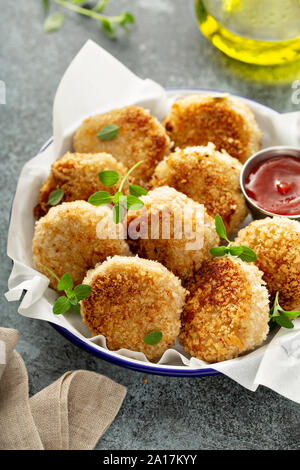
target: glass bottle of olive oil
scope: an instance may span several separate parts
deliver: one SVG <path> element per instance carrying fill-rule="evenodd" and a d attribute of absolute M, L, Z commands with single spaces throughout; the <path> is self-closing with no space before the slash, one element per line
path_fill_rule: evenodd
<path fill-rule="evenodd" d="M 244 62 L 260 65 L 271 65 L 283 63 L 300 59 L 300 0 L 195 0 L 197 17 L 201 31 L 213 44 L 227 55 Z"/>

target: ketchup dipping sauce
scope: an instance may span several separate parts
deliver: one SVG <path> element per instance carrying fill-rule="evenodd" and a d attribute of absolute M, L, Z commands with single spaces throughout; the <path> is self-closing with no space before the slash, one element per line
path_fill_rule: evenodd
<path fill-rule="evenodd" d="M 245 191 L 249 198 L 251 198 L 255 204 L 264 210 L 275 214 L 292 216 L 300 214 L 300 160 L 295 157 L 287 155 L 274 157 L 259 163 L 251 170 L 244 184 Z"/>

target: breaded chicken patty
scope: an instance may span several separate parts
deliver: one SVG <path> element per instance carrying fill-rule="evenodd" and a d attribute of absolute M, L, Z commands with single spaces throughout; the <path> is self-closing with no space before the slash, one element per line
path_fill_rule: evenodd
<path fill-rule="evenodd" d="M 83 322 L 88 326 L 94 336 L 100 334 L 105 336 L 108 348 L 114 350 L 125 348 L 135 351 L 143 352 L 151 361 L 159 359 L 164 352 L 173 345 L 179 333 L 180 327 L 180 318 L 185 298 L 186 292 L 179 279 L 159 263 L 135 257 L 129 257 L 114 256 L 87 273 L 83 283 L 92 286 L 92 291 L 88 298 L 81 301 L 81 310 Z M 156 345 L 146 344 L 144 340 L 145 336 L 154 331 L 162 332 L 162 340 Z"/>
<path fill-rule="evenodd" d="M 253 221 L 239 232 L 234 244 L 240 245 L 243 244 L 253 249 L 257 255 L 257 259 L 256 264 L 263 273 L 271 298 L 272 305 L 277 291 L 279 292 L 279 301 L 281 306 L 287 310 L 296 310 L 300 309 L 300 223 L 282 216 Z"/>
<path fill-rule="evenodd" d="M 262 344 L 266 337 L 269 329 L 268 325 L 269 317 L 268 294 L 267 290 L 262 279 L 262 273 L 255 265 L 243 262 L 238 258 L 228 256 L 214 259 L 204 265 L 191 286 L 191 293 L 186 302 L 182 316 L 182 326 L 180 336 L 180 342 L 186 351 L 192 356 L 210 363 L 231 359 Z"/>
<path fill-rule="evenodd" d="M 163 186 L 150 191 L 147 195 L 140 198 L 144 201 L 144 206 L 137 210 L 128 210 L 128 241 L 133 252 L 144 258 L 155 260 L 160 262 L 174 273 L 183 279 L 190 277 L 194 271 L 199 269 L 204 261 L 211 258 L 209 251 L 211 247 L 219 244 L 219 238 L 215 230 L 214 220 L 208 215 L 204 207 L 173 188 L 167 186 Z"/>
<path fill-rule="evenodd" d="M 238 98 L 227 95 L 217 97 L 207 94 L 189 96 L 179 100 L 174 103 L 170 112 L 163 122 L 168 134 L 176 147 L 183 148 L 189 146 L 207 145 L 210 141 L 216 145 L 217 150 L 225 150 L 232 156 L 243 162 L 260 149 L 262 133 L 259 129 L 252 111 L 243 101 Z"/>
<path fill-rule="evenodd" d="M 50 275 L 45 266 L 54 272 L 59 279 L 67 272 L 71 274 L 75 285 L 81 283 L 87 271 L 95 266 L 97 262 L 102 262 L 108 257 L 116 254 L 130 256 L 130 251 L 128 245 L 123 239 L 118 239 L 115 235 L 114 230 L 122 230 L 122 226 L 116 226 L 113 221 L 111 208 L 104 206 L 96 207 L 85 201 L 76 201 L 74 202 L 67 202 L 50 209 L 48 213 L 36 222 L 33 243 L 33 252 L 35 267 L 42 273 L 50 278 L 50 286 L 57 289 L 57 281 L 54 276 Z"/>
<path fill-rule="evenodd" d="M 167 157 L 161 162 L 157 166 L 151 182 L 152 187 L 168 185 L 185 194 L 197 202 L 205 205 L 208 214 L 214 217 L 218 214 L 221 215 L 227 229 L 229 236 L 238 230 L 248 211 L 245 200 L 241 190 L 239 181 L 240 171 L 242 167 L 241 163 L 224 151 L 220 152 L 216 150 L 214 144 L 210 143 L 206 146 L 190 147 L 183 149 L 178 149 Z"/>
<path fill-rule="evenodd" d="M 148 182 L 158 162 L 162 160 L 165 155 L 169 153 L 170 140 L 161 124 L 143 108 L 135 106 L 128 106 L 120 109 L 116 109 L 106 113 L 90 117 L 85 120 L 75 134 L 73 140 L 73 147 L 76 152 L 90 153 L 107 152 L 113 155 L 117 160 L 122 162 L 128 169 L 138 162 L 143 160 L 142 164 L 135 169 L 134 176 L 135 182 L 142 185 Z M 102 140 L 97 137 L 98 132 L 104 127 L 111 124 L 119 126 L 118 135 L 111 140 Z"/>
<path fill-rule="evenodd" d="M 91 154 L 67 153 L 52 164 L 51 170 L 50 174 L 43 184 L 40 192 L 37 206 L 35 208 L 34 213 L 38 218 L 47 213 L 51 206 L 47 204 L 50 193 L 54 190 L 61 189 L 64 191 L 62 202 L 69 202 L 77 200 L 87 200 L 94 193 L 98 191 L 107 191 L 111 194 L 115 194 L 118 189 L 118 183 L 109 187 L 103 185 L 98 177 L 98 173 L 103 171 L 110 170 L 116 171 L 121 177 L 125 175 L 127 170 L 121 162 L 117 162 L 110 154 L 105 153 Z"/>

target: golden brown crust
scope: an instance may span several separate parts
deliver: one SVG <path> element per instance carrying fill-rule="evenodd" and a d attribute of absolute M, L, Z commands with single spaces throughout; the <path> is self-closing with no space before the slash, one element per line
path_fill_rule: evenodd
<path fill-rule="evenodd" d="M 253 113 L 245 103 L 235 97 L 215 98 L 210 95 L 193 95 L 179 100 L 174 103 L 168 116 L 164 119 L 163 123 L 169 136 L 174 143 L 175 147 L 179 147 L 183 148 L 189 146 L 207 145 L 210 141 L 216 145 L 217 150 L 225 150 L 232 156 L 243 162 L 260 148 L 261 132 L 258 127 Z"/>
<path fill-rule="evenodd" d="M 133 252 L 142 257 L 158 261 L 182 279 L 186 279 L 199 269 L 204 261 L 211 258 L 209 248 L 219 244 L 219 238 L 215 230 L 214 220 L 207 214 L 204 207 L 173 188 L 163 186 L 150 191 L 147 195 L 142 197 L 144 204 L 143 208 L 135 211 L 131 210 L 128 213 L 128 241 Z M 163 232 L 165 222 L 167 227 L 171 230 Z M 132 232 L 132 228 L 137 227 L 137 233 Z M 192 230 L 188 233 L 189 224 Z"/>
<path fill-rule="evenodd" d="M 253 265 L 243 264 L 239 259 L 231 257 L 221 257 L 213 260 L 205 264 L 189 288 L 191 293 L 186 302 L 182 316 L 182 327 L 180 335 L 180 341 L 184 348 L 190 355 L 210 363 L 232 359 L 240 354 L 261 344 L 266 337 L 268 330 L 268 295 L 261 279 L 262 273 Z"/>
<path fill-rule="evenodd" d="M 73 139 L 73 144 L 74 150 L 78 152 L 89 153 L 107 152 L 112 154 L 117 160 L 122 162 L 127 168 L 131 168 L 136 162 L 145 161 L 135 171 L 133 176 L 137 184 L 146 184 L 150 178 L 157 163 L 162 160 L 165 155 L 169 153 L 170 141 L 162 125 L 143 108 L 135 106 L 128 106 L 123 108 L 110 111 L 110 112 L 87 118 L 76 132 Z M 119 128 L 119 134 L 112 140 L 108 141 L 104 141 L 97 138 L 97 134 L 101 128 L 110 124 L 116 124 Z"/>
<path fill-rule="evenodd" d="M 50 209 L 48 213 L 36 223 L 33 241 L 33 255 L 36 268 L 50 279 L 50 286 L 57 289 L 57 281 L 54 276 L 50 275 L 45 266 L 51 269 L 60 279 L 67 271 L 71 274 L 75 285 L 81 283 L 88 269 L 93 268 L 96 263 L 104 261 L 107 257 L 117 254 L 129 256 L 130 251 L 126 241 L 116 238 L 101 239 L 101 227 L 97 224 L 105 222 L 107 227 L 115 228 L 112 218 L 112 210 L 107 206 L 95 207 L 85 201 L 77 201 L 63 203 Z"/>
<path fill-rule="evenodd" d="M 67 153 L 52 164 L 50 174 L 43 184 L 41 188 L 37 205 L 34 210 L 34 216 L 40 217 L 46 214 L 51 207 L 47 204 L 50 193 L 54 190 L 61 189 L 65 192 L 61 202 L 69 202 L 77 200 L 87 200 L 94 193 L 98 191 L 106 191 L 113 195 L 117 192 L 119 184 L 108 187 L 103 185 L 99 179 L 98 173 L 103 171 L 110 170 L 116 171 L 121 177 L 125 175 L 127 170 L 121 162 L 117 162 L 110 154 L 105 153 L 91 154 Z"/>
<path fill-rule="evenodd" d="M 204 147 L 188 147 L 184 149 L 178 149 L 167 157 L 161 162 L 157 166 L 150 184 L 154 188 L 160 186 L 168 185 L 185 194 L 197 202 L 205 205 L 208 214 L 213 217 L 218 214 L 221 215 L 227 229 L 229 236 L 237 231 L 248 212 L 245 199 L 240 188 L 239 177 L 242 166 L 239 162 L 224 151 L 220 152 L 216 151 L 214 144 L 210 143 Z"/>
<path fill-rule="evenodd" d="M 271 304 L 273 303 L 276 292 L 279 291 L 279 301 L 282 307 L 288 310 L 300 309 L 300 223 L 283 217 L 275 217 L 254 221 L 238 233 L 235 244 L 242 244 L 250 247 L 257 253 L 257 259 L 256 264 L 264 274 L 264 278 L 271 296 Z"/>
<path fill-rule="evenodd" d="M 94 336 L 100 334 L 105 336 L 108 348 L 114 350 L 125 348 L 136 351 L 143 352 L 149 360 L 156 360 L 169 348 L 173 345 L 180 331 L 180 316 L 184 302 L 186 292 L 182 287 L 178 278 L 158 263 L 136 257 L 130 258 L 115 256 L 98 266 L 87 274 L 84 283 L 92 286 L 92 291 L 89 297 L 80 302 L 83 321 L 90 329 Z M 162 340 L 155 346 L 147 345 L 144 341 L 144 336 L 153 331 L 161 331 L 163 335 Z"/>

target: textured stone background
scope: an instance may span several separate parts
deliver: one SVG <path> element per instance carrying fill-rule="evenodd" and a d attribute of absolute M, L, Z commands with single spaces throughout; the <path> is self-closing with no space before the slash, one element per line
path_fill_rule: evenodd
<path fill-rule="evenodd" d="M 0 80 L 5 81 L 7 90 L 7 105 L 0 105 L 0 141 L 1 169 L 0 176 L 1 206 L 1 291 L 6 292 L 11 263 L 5 254 L 10 207 L 19 173 L 25 161 L 31 157 L 51 135 L 51 113 L 54 94 L 61 77 L 69 63 L 88 38 L 93 39 L 142 77 L 149 77 L 168 87 L 197 87 L 217 89 L 242 95 L 264 103 L 282 112 L 297 110 L 291 101 L 292 91 L 290 81 L 298 76 L 299 65 L 267 69 L 248 66 L 229 59 L 214 49 L 199 32 L 195 19 L 192 0 L 111 0 L 110 12 L 128 8 L 136 15 L 137 23 L 131 35 L 112 41 L 104 36 L 97 23 L 67 12 L 63 30 L 46 36 L 42 31 L 43 13 L 38 0 L 19 0 L 15 2 L 3 2 L 0 18 Z M 31 395 L 52 382 L 67 370 L 83 368 L 105 374 L 128 387 L 128 393 L 123 406 L 115 421 L 97 445 L 98 449 L 294 449 L 299 448 L 300 434 L 300 406 L 261 386 L 256 393 L 249 392 L 224 376 L 185 379 L 149 376 L 146 384 L 142 374 L 120 368 L 95 358 L 69 343 L 45 322 L 32 321 L 17 314 L 17 303 L 7 303 L 1 294 L 1 313 L 0 322 L 3 326 L 17 328 L 21 334 L 18 348 L 28 367 Z"/>

